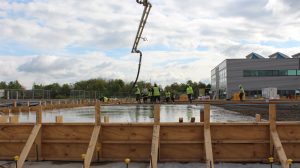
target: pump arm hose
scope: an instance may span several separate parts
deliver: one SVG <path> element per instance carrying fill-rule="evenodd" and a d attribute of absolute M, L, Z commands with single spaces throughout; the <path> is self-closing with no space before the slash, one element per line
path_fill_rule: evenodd
<path fill-rule="evenodd" d="M 138 80 L 140 72 L 142 57 L 142 53 L 141 51 L 137 49 L 143 31 L 148 17 L 152 6 L 151 3 L 148 2 L 148 0 L 136 0 L 137 3 L 142 4 L 143 4 L 144 8 L 143 12 L 138 29 L 133 46 L 131 53 L 139 53 L 140 55 L 138 67 L 138 70 L 136 78 L 131 89 L 132 90 L 135 86 Z"/>

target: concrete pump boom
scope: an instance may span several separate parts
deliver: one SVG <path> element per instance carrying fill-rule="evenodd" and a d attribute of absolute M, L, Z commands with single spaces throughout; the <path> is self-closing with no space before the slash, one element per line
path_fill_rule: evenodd
<path fill-rule="evenodd" d="M 149 15 L 152 6 L 151 3 L 147 0 L 136 0 L 136 2 L 143 5 L 144 7 L 143 13 L 141 18 L 137 33 L 135 39 L 131 53 L 139 53 L 140 55 L 138 69 L 137 75 L 132 88 L 136 85 L 139 76 L 141 64 L 142 58 L 142 53 L 141 51 L 137 49 L 139 42 L 142 37 L 142 33 L 146 24 L 147 19 Z"/>

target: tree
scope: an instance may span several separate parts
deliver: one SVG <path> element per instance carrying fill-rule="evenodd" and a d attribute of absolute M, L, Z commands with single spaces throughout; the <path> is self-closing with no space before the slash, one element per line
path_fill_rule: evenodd
<path fill-rule="evenodd" d="M 20 90 L 25 88 L 23 87 L 22 86 L 18 81 L 18 80 L 14 81 L 10 81 L 8 84 L 7 88 L 10 89 L 19 89 Z"/>
<path fill-rule="evenodd" d="M 7 85 L 5 81 L 1 81 L 0 84 L 0 89 L 7 89 Z"/>

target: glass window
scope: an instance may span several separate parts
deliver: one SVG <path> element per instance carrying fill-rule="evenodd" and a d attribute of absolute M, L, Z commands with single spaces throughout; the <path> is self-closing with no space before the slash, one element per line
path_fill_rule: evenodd
<path fill-rule="evenodd" d="M 297 75 L 297 71 L 295 70 L 288 70 L 288 76 L 296 76 Z"/>
<path fill-rule="evenodd" d="M 288 76 L 288 70 L 279 70 L 279 76 Z"/>
<path fill-rule="evenodd" d="M 259 70 L 258 72 L 258 76 L 264 77 L 265 76 L 273 76 L 273 71 L 271 70 Z"/>
<path fill-rule="evenodd" d="M 300 70 L 297 70 L 297 75 L 300 76 Z"/>
<path fill-rule="evenodd" d="M 258 74 L 257 70 L 244 70 L 244 77 L 253 77 L 258 76 Z"/>
<path fill-rule="evenodd" d="M 279 71 L 277 70 L 273 70 L 273 76 L 279 76 Z"/>

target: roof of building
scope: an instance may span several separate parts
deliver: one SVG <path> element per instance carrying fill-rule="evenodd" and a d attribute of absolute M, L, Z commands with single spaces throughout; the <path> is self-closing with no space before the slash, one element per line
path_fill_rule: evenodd
<path fill-rule="evenodd" d="M 253 52 L 249 54 L 245 57 L 248 59 L 264 59 L 264 57 L 256 53 Z"/>
<path fill-rule="evenodd" d="M 269 58 L 276 59 L 281 59 L 290 58 L 290 57 L 280 52 L 277 52 L 269 56 Z"/>
<path fill-rule="evenodd" d="M 293 55 L 292 54 L 292 58 L 300 58 L 300 53 L 298 53 Z"/>

